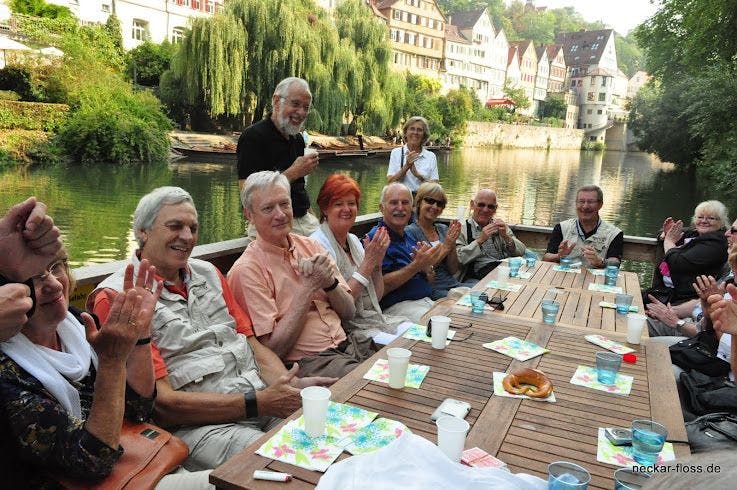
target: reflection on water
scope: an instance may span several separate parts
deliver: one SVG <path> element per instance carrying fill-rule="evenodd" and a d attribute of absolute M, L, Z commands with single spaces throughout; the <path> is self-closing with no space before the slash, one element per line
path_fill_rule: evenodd
<path fill-rule="evenodd" d="M 450 198 L 446 214 L 454 217 L 457 205 L 466 205 L 477 189 L 488 186 L 497 192 L 500 207 L 497 215 L 510 223 L 546 225 L 574 216 L 575 190 L 582 185 L 593 183 L 601 186 L 605 194 L 602 216 L 621 227 L 628 235 L 654 236 L 666 215 L 688 220 L 696 203 L 704 199 L 720 197 L 704 194 L 691 176 L 671 171 L 671 167 L 644 153 L 553 151 L 468 148 L 438 155 L 440 180 Z M 133 211 L 141 196 L 159 186 L 170 185 L 183 187 L 192 194 L 199 213 L 200 227 L 199 243 L 209 243 L 242 236 L 244 227 L 239 201 L 236 164 L 180 162 L 142 167 L 128 166 L 13 168 L 0 170 L 0 210 L 30 195 L 35 195 L 50 205 L 50 212 L 61 229 L 74 266 L 124 259 L 135 247 L 135 240 L 130 230 Z M 326 176 L 334 172 L 347 172 L 358 181 L 362 190 L 360 214 L 378 212 L 378 197 L 386 180 L 387 156 L 377 158 L 323 162 L 308 179 L 308 191 L 313 200 Z"/>

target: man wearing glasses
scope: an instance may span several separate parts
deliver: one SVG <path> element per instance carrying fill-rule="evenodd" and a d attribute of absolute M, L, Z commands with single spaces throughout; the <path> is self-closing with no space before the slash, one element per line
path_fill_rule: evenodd
<path fill-rule="evenodd" d="M 308 83 L 300 78 L 290 77 L 283 80 L 277 85 L 272 98 L 272 113 L 269 117 L 250 126 L 240 136 L 237 147 L 238 175 L 239 185 L 242 190 L 247 177 L 256 172 L 268 170 L 281 172 L 290 182 L 294 218 L 292 232 L 307 236 L 316 230 L 319 225 L 317 218 L 309 212 L 310 202 L 305 186 L 305 177 L 315 169 L 319 162 L 317 152 L 305 153 L 305 142 L 301 133 L 310 110 L 312 97 Z M 255 228 L 249 225 L 248 237 L 255 238 Z"/>
<path fill-rule="evenodd" d="M 524 244 L 515 237 L 511 229 L 502 219 L 493 219 L 497 209 L 496 195 L 492 190 L 484 188 L 479 190 L 475 196 L 469 203 L 473 215 L 467 219 L 456 242 L 456 247 L 459 260 L 466 269 L 464 277 L 474 279 L 482 279 L 499 264 L 501 260 L 508 257 L 524 255 L 526 248 Z"/>
<path fill-rule="evenodd" d="M 603 205 L 603 192 L 597 185 L 582 186 L 577 192 L 576 205 L 577 218 L 564 221 L 555 226 L 549 239 L 547 248 L 543 260 L 551 262 L 559 262 L 561 257 L 569 256 L 573 261 L 581 260 L 583 266 L 595 268 L 604 268 L 606 262 L 610 260 L 620 263 L 623 252 L 623 232 L 618 228 L 602 220 L 599 216 L 599 212 Z"/>

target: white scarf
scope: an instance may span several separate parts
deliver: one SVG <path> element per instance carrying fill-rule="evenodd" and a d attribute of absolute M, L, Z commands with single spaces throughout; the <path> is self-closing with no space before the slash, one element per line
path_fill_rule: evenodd
<path fill-rule="evenodd" d="M 86 339 L 85 329 L 69 311 L 66 318 L 59 323 L 56 330 L 60 340 L 61 352 L 31 342 L 24 334 L 20 333 L 7 341 L 0 344 L 0 348 L 3 352 L 43 385 L 69 413 L 80 419 L 82 418 L 81 405 L 78 391 L 69 381 L 79 382 L 88 375 L 91 361 L 97 369 L 97 356 Z"/>

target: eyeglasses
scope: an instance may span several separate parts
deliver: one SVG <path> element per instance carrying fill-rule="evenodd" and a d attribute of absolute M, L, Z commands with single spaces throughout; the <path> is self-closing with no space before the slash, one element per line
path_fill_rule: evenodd
<path fill-rule="evenodd" d="M 601 201 L 597 200 L 577 200 L 576 202 L 577 204 L 582 206 L 585 205 L 594 205 L 599 203 Z"/>
<path fill-rule="evenodd" d="M 302 108 L 305 112 L 309 112 L 311 108 L 311 104 L 308 104 L 304 105 L 298 100 L 291 99 L 291 100 L 284 97 L 280 97 L 280 99 L 286 101 L 292 109 L 297 109 Z"/>
<path fill-rule="evenodd" d="M 731 227 L 727 229 L 726 232 L 733 235 L 737 235 L 737 228 L 735 227 Z"/>
<path fill-rule="evenodd" d="M 698 221 L 706 221 L 713 222 L 718 221 L 719 218 L 712 216 L 697 216 L 696 219 Z"/>
<path fill-rule="evenodd" d="M 475 206 L 481 209 L 488 208 L 492 210 L 496 210 L 498 208 L 498 204 L 494 203 L 489 204 L 481 202 L 475 202 Z"/>
<path fill-rule="evenodd" d="M 435 205 L 440 208 L 445 208 L 447 201 L 443 200 L 440 200 L 429 197 L 423 197 L 423 201 L 429 205 Z"/>
<path fill-rule="evenodd" d="M 43 273 L 32 277 L 34 284 L 38 283 L 42 283 L 51 275 L 58 279 L 63 277 L 66 273 L 66 269 L 67 259 L 62 259 L 56 262 L 55 262 Z"/>

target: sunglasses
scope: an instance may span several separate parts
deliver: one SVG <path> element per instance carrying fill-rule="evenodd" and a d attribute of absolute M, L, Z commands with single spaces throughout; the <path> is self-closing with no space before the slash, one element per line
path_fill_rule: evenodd
<path fill-rule="evenodd" d="M 731 227 L 727 229 L 728 234 L 737 235 L 737 228 L 735 227 Z"/>
<path fill-rule="evenodd" d="M 480 202 L 475 202 L 475 206 L 481 209 L 488 208 L 492 210 L 496 210 L 498 207 L 497 203 L 488 204 Z"/>
<path fill-rule="evenodd" d="M 423 197 L 423 201 L 429 205 L 435 205 L 440 208 L 445 208 L 447 201 L 443 200 L 440 200 L 429 197 Z"/>
<path fill-rule="evenodd" d="M 467 340 L 472 336 L 473 336 L 473 332 L 469 332 L 465 337 L 459 338 L 455 335 L 453 338 L 449 338 L 446 340 L 460 342 Z M 432 321 L 431 318 L 428 322 L 426 330 L 426 337 L 432 337 Z M 452 324 L 451 323 L 450 327 L 455 329 L 459 329 L 468 328 L 472 326 L 473 325 L 470 323 L 458 325 Z"/>
<path fill-rule="evenodd" d="M 494 309 L 492 310 L 500 311 L 504 311 L 504 302 L 505 302 L 507 298 L 505 297 L 497 296 L 493 296 L 486 302 Z"/>

